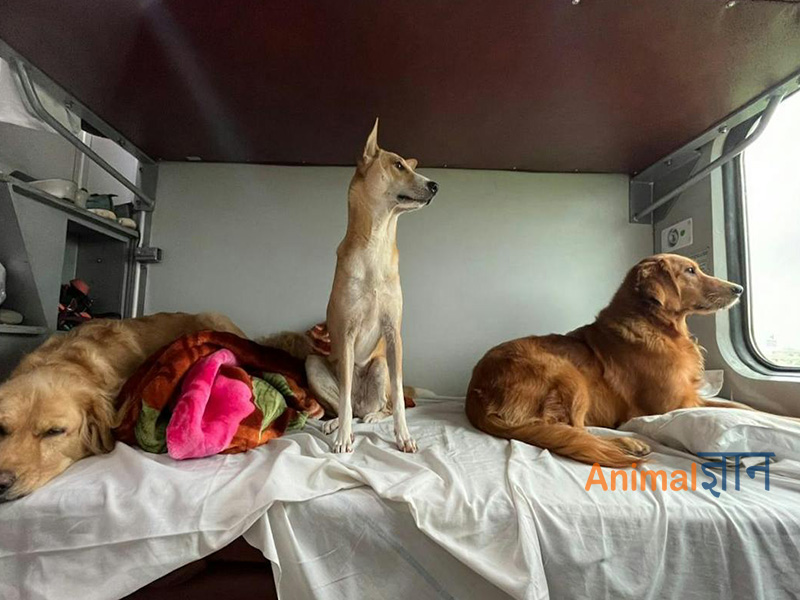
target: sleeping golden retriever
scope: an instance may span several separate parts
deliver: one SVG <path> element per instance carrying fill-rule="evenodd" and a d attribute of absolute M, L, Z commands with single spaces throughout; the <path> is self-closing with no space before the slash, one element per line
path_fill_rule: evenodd
<path fill-rule="evenodd" d="M 112 451 L 114 442 L 111 432 L 115 418 L 115 398 L 126 379 L 156 350 L 183 335 L 202 330 L 227 331 L 246 337 L 227 317 L 214 314 L 161 313 L 143 318 L 123 320 L 96 320 L 85 324 L 68 333 L 53 336 L 39 348 L 24 358 L 7 381 L 0 386 L 0 502 L 17 499 L 39 488 L 80 458 Z"/>
<path fill-rule="evenodd" d="M 466 399 L 466 414 L 474 426 L 495 436 L 523 441 L 580 461 L 615 467 L 627 466 L 651 452 L 647 444 L 631 438 L 604 438 L 590 434 L 583 426 L 615 427 L 636 416 L 664 413 L 675 409 L 702 406 L 744 406 L 733 403 L 704 401 L 697 395 L 703 372 L 703 357 L 689 333 L 685 319 L 692 314 L 707 314 L 733 306 L 743 291 L 742 286 L 703 274 L 695 261 L 677 255 L 663 254 L 646 258 L 630 270 L 608 307 L 601 311 L 595 322 L 565 335 L 534 336 L 506 342 L 490 350 L 475 366 Z"/>

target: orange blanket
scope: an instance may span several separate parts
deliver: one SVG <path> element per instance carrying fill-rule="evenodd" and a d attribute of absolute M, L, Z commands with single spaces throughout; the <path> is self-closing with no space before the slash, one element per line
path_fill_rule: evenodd
<path fill-rule="evenodd" d="M 152 452 L 166 452 L 166 430 L 184 377 L 197 361 L 222 349 L 230 350 L 236 357 L 239 366 L 226 366 L 225 376 L 246 382 L 252 391 L 256 380 L 259 393 L 266 386 L 270 387 L 272 403 L 265 416 L 265 405 L 254 398 L 255 410 L 242 420 L 232 440 L 222 453 L 238 453 L 254 448 L 284 434 L 290 426 L 304 423 L 307 417 L 321 417 L 324 411 L 308 391 L 303 362 L 280 350 L 263 346 L 229 333 L 204 331 L 185 336 L 166 346 L 150 357 L 125 384 L 117 400 L 122 420 L 115 432 L 117 439 Z M 275 398 L 286 405 L 275 406 Z M 262 377 L 268 379 L 275 387 L 263 381 Z"/>

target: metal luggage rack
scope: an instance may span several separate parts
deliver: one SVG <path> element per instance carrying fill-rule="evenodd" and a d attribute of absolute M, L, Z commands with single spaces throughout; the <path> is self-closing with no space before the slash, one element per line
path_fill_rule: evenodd
<path fill-rule="evenodd" d="M 133 291 L 131 310 L 131 317 L 143 313 L 147 270 L 147 263 L 160 262 L 162 250 L 150 246 L 150 236 L 152 213 L 156 204 L 155 196 L 158 166 L 157 162 L 52 80 L 44 73 L 28 62 L 4 41 L 0 39 L 0 56 L 6 60 L 19 78 L 24 96 L 37 117 L 52 128 L 55 132 L 78 150 L 81 154 L 94 162 L 114 179 L 134 194 L 132 206 L 138 229 L 138 243 L 132 258 L 136 268 L 131 269 L 130 287 Z M 37 85 L 45 90 L 68 109 L 89 124 L 107 138 L 113 141 L 138 160 L 139 184 L 130 181 L 89 146 L 73 134 L 45 108 L 37 91 Z M 27 189 L 23 182 L 13 181 L 14 185 Z"/>
<path fill-rule="evenodd" d="M 778 85 L 764 93 L 728 118 L 710 128 L 697 138 L 631 178 L 629 190 L 629 221 L 633 223 L 652 224 L 654 212 L 679 196 L 685 191 L 744 152 L 765 130 L 783 98 L 800 89 L 800 72 L 796 72 Z M 697 172 L 694 169 L 701 155 L 702 148 L 748 120 L 759 122 L 749 135 L 735 146 Z"/>

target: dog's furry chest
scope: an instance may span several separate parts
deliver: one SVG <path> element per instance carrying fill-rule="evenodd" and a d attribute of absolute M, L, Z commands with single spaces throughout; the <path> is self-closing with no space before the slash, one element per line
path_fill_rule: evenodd
<path fill-rule="evenodd" d="M 399 325 L 402 308 L 402 297 L 398 273 L 392 270 L 363 268 L 346 264 L 337 269 L 334 284 L 334 292 L 331 296 L 328 308 L 328 319 L 329 325 L 350 333 L 354 339 L 355 364 L 365 364 L 382 348 L 381 341 L 387 330 Z"/>
<path fill-rule="evenodd" d="M 691 341 L 682 340 L 667 351 L 641 351 L 637 353 L 632 352 L 626 355 L 624 364 L 616 365 L 618 369 L 608 369 L 607 374 L 626 401 L 629 411 L 625 419 L 648 414 L 660 414 L 677 409 L 696 405 L 698 384 L 702 376 L 702 357 Z"/>
<path fill-rule="evenodd" d="M 604 410 L 591 412 L 589 421 L 593 424 L 616 424 L 637 416 L 662 413 L 679 408 L 689 406 L 697 399 L 697 386 L 702 375 L 703 361 L 698 348 L 690 338 L 673 338 L 662 336 L 649 336 L 633 335 L 628 328 L 610 330 L 590 325 L 571 333 L 587 343 L 601 368 L 603 382 L 608 387 L 609 395 L 606 402 L 599 404 Z"/>

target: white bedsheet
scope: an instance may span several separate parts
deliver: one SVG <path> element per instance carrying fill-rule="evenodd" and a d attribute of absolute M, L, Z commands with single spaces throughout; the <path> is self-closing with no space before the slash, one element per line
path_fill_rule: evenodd
<path fill-rule="evenodd" d="M 245 536 L 253 545 L 261 546 L 260 537 L 268 527 L 280 559 L 280 568 L 275 570 L 278 591 L 282 598 L 296 600 L 319 597 L 345 599 L 393 600 L 404 598 L 419 600 L 510 600 L 508 596 L 457 559 L 417 528 L 406 504 L 382 500 L 369 487 L 358 487 L 298 503 L 278 502 L 270 508 L 267 519 L 259 521 Z"/>
<path fill-rule="evenodd" d="M 380 584 L 377 573 L 385 572 L 385 585 L 370 588 L 369 598 L 396 598 L 398 593 L 419 590 L 419 598 L 648 598 L 791 598 L 800 588 L 800 464 L 787 460 L 772 472 L 770 492 L 763 491 L 763 481 L 743 477 L 741 490 L 725 492 L 717 500 L 699 485 L 695 492 L 584 490 L 591 468 L 518 442 L 494 439 L 472 429 L 466 422 L 461 401 L 431 400 L 408 412 L 410 427 L 421 448 L 416 456 L 395 451 L 391 421 L 356 427 L 356 452 L 346 456 L 330 455 L 328 439 L 311 427 L 248 454 L 177 463 L 119 445 L 111 455 L 84 460 L 32 497 L 0 506 L 0 598 L 14 600 L 21 598 L 117 598 L 182 565 L 219 549 L 242 534 L 276 564 L 282 598 L 350 598 L 367 580 L 356 564 L 361 554 L 372 563 L 369 580 Z M 362 527 L 363 538 L 334 543 L 337 523 L 345 513 L 327 523 L 292 517 L 291 503 L 366 484 L 390 506 L 404 507 L 421 532 L 484 580 L 457 594 L 443 576 L 427 564 L 408 585 L 391 577 L 392 567 L 400 565 L 399 550 L 420 544 L 410 539 L 394 545 L 366 540 L 371 528 Z M 657 452 L 648 468 L 690 469 L 691 455 L 655 444 Z"/>

